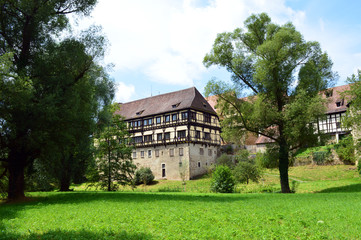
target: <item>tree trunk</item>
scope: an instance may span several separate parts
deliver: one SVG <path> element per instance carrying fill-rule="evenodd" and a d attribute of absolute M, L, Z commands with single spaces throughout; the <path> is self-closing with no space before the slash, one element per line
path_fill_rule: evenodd
<path fill-rule="evenodd" d="M 280 176 L 281 192 L 284 193 L 291 193 L 289 185 L 288 171 L 289 159 L 288 160 L 289 154 L 289 150 L 287 145 L 285 141 L 283 140 L 281 140 L 279 146 L 279 168 Z"/>
<path fill-rule="evenodd" d="M 65 169 L 61 170 L 63 171 L 62 176 L 60 182 L 60 191 L 70 191 L 70 181 L 71 183 L 70 175 Z"/>
<path fill-rule="evenodd" d="M 9 163 L 8 167 L 9 173 L 8 197 L 9 202 L 10 201 L 14 201 L 24 199 L 25 197 L 24 190 L 25 192 L 24 170 L 25 169 L 26 157 L 21 154 L 12 154 L 10 151 L 9 158 Z"/>

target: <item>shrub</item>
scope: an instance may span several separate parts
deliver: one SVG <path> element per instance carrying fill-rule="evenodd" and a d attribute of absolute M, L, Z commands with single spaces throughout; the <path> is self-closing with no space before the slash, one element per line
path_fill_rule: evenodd
<path fill-rule="evenodd" d="M 345 164 L 355 164 L 355 148 L 353 139 L 351 135 L 348 136 L 339 141 L 339 143 L 335 145 L 335 149 L 337 154 L 338 155 L 340 160 Z"/>
<path fill-rule="evenodd" d="M 232 159 L 232 156 L 226 154 L 222 154 L 221 156 L 216 159 L 216 165 L 218 166 L 222 165 L 227 166 L 232 169 L 235 165 Z"/>
<path fill-rule="evenodd" d="M 51 191 L 55 189 L 55 180 L 49 173 L 44 166 L 42 162 L 38 159 L 36 159 L 26 170 L 25 176 L 26 188 L 27 191 Z"/>
<path fill-rule="evenodd" d="M 262 174 L 259 168 L 254 164 L 249 161 L 242 161 L 244 162 L 239 162 L 233 171 L 235 179 L 239 182 L 242 183 L 246 183 L 248 184 L 250 180 L 251 180 L 258 183 L 260 179 L 262 176 Z"/>
<path fill-rule="evenodd" d="M 235 182 L 234 178 L 231 171 L 229 167 L 227 166 L 219 165 L 221 166 L 217 166 L 212 175 L 211 186 L 211 191 L 215 192 L 224 193 L 230 193 L 234 192 Z"/>
<path fill-rule="evenodd" d="M 136 185 L 144 184 L 145 183 L 146 185 L 150 184 L 154 180 L 154 176 L 150 168 L 141 167 L 141 168 L 136 171 L 135 174 L 134 181 Z"/>
<path fill-rule="evenodd" d="M 243 150 L 239 150 L 235 156 L 235 161 L 236 163 L 244 161 L 249 161 L 250 155 L 249 151 L 245 149 L 241 149 Z"/>
<path fill-rule="evenodd" d="M 314 152 L 312 153 L 313 161 L 318 165 L 322 165 L 327 163 L 328 162 L 328 158 L 330 154 L 330 152 L 326 151 L 316 151 L 318 152 Z"/>
<path fill-rule="evenodd" d="M 264 168 L 272 169 L 273 168 L 277 168 L 278 166 L 278 149 L 276 148 L 267 148 L 266 152 L 264 153 L 257 153 L 256 156 L 256 163 L 259 167 Z"/>

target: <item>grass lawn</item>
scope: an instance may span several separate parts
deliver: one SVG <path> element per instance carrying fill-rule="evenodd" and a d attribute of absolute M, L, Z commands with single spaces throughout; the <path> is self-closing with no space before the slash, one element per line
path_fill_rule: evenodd
<path fill-rule="evenodd" d="M 8 204 L 0 204 L 0 239 L 361 239 L 361 179 L 354 174 L 355 170 L 348 170 L 348 166 L 334 166 L 327 169 L 316 167 L 309 169 L 302 167 L 290 169 L 290 177 L 300 180 L 299 190 L 306 193 L 289 194 L 267 193 L 239 194 L 221 194 L 193 192 L 199 180 L 199 189 L 203 189 L 209 179 L 205 178 L 187 183 L 187 192 L 157 192 L 156 185 L 146 187 L 147 192 L 141 192 L 141 187 L 135 192 L 126 192 L 77 191 L 66 193 L 51 192 L 47 193 L 31 193 L 35 200 L 26 203 Z M 269 171 L 260 185 L 274 184 L 277 189 L 277 177 L 272 175 L 277 172 Z M 158 189 L 164 190 L 167 186 L 171 189 L 173 182 L 159 184 Z M 333 175 L 325 173 L 334 171 Z M 174 187 L 181 186 L 179 182 Z M 318 186 L 316 190 L 309 190 Z"/>

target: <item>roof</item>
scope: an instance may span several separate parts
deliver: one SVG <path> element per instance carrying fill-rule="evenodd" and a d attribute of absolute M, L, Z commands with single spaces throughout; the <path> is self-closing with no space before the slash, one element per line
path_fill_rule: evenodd
<path fill-rule="evenodd" d="M 143 117 L 170 112 L 178 110 L 189 109 L 189 108 L 193 109 L 198 110 L 212 114 L 217 115 L 215 111 L 195 87 L 190 88 L 174 92 L 163 94 L 142 99 L 126 103 L 121 104 L 120 110 L 115 113 L 122 115 L 126 120 L 131 119 Z"/>
<path fill-rule="evenodd" d="M 325 98 L 331 99 L 330 100 L 327 104 L 327 109 L 326 114 L 328 114 L 340 112 L 345 112 L 347 109 L 347 103 L 348 105 L 347 99 L 343 99 L 340 93 L 350 89 L 350 85 L 341 85 L 343 86 L 339 86 L 331 88 L 330 88 L 322 92 L 322 96 Z M 336 102 L 340 102 L 342 103 L 338 108 L 337 106 Z M 328 97 L 327 98 L 326 93 L 330 93 L 331 91 L 331 95 Z"/>

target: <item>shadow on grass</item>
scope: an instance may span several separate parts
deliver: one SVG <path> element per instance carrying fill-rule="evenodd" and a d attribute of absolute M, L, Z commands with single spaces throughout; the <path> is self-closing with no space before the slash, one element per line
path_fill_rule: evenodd
<path fill-rule="evenodd" d="M 354 184 L 350 185 L 338 187 L 336 187 L 328 188 L 317 192 L 320 193 L 334 193 L 341 192 L 339 193 L 356 192 L 361 192 L 361 184 Z"/>
<path fill-rule="evenodd" d="M 35 207 L 50 204 L 74 204 L 95 201 L 120 202 L 145 203 L 149 202 L 172 201 L 195 202 L 211 202 L 222 203 L 240 201 L 256 197 L 254 196 L 249 196 L 230 194 L 194 194 L 172 193 L 157 193 L 125 192 L 57 192 L 51 192 L 47 193 L 34 193 L 34 201 L 14 204 L 0 204 L 0 216 L 3 215 L 1 211 L 5 211 L 7 205 L 12 205 L 11 208 L 15 210 L 27 206 L 33 206 Z"/>
<path fill-rule="evenodd" d="M 26 240 L 39 239 L 45 240 L 47 239 L 52 240 L 56 239 L 67 240 L 71 240 L 75 239 L 76 240 L 81 239 L 85 240 L 98 239 L 155 239 L 151 235 L 143 233 L 128 233 L 125 231 L 120 232 L 120 233 L 112 231 L 107 231 L 96 233 L 84 230 L 76 231 L 66 231 L 57 230 L 53 231 L 49 231 L 41 234 L 33 233 L 29 235 L 20 235 L 4 232 L 1 234 L 0 239 L 22 239 Z"/>

